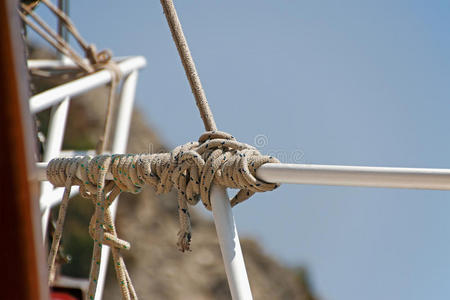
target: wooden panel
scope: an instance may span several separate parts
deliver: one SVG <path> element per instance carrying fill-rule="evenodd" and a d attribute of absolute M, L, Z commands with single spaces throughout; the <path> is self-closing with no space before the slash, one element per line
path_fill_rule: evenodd
<path fill-rule="evenodd" d="M 17 2 L 12 0 L 0 1 L 0 149 L 0 235 L 1 241 L 0 254 L 2 274 L 0 282 L 0 299 L 48 299 L 48 290 L 46 282 L 45 260 L 40 230 L 40 219 L 37 198 L 37 184 L 30 174 L 34 164 L 34 146 L 30 115 L 28 109 L 27 101 L 28 97 L 28 83 L 25 65 L 25 56 L 20 31 L 20 23 L 16 12 Z"/>

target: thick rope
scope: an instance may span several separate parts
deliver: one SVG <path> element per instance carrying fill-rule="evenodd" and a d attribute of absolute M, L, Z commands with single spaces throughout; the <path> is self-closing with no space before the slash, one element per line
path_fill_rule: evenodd
<path fill-rule="evenodd" d="M 173 39 L 175 43 L 187 77 L 198 108 L 206 131 L 212 131 L 217 130 L 213 115 L 210 108 L 197 71 L 185 37 L 172 0 L 160 0 L 161 4 L 163 8 Z"/>
<path fill-rule="evenodd" d="M 178 247 L 182 252 L 190 250 L 191 232 L 188 204 L 195 205 L 201 198 L 203 205 L 211 211 L 210 191 L 213 184 L 241 190 L 231 199 L 231 206 L 241 203 L 257 192 L 271 191 L 279 185 L 260 181 L 255 177 L 256 171 L 263 163 L 277 163 L 277 159 L 270 156 L 263 156 L 252 146 L 236 141 L 234 137 L 226 133 L 213 131 L 204 133 L 197 142 L 191 142 L 175 148 L 171 153 L 145 154 L 103 155 L 92 158 L 88 157 L 77 158 L 80 162 L 80 172 L 81 180 L 72 183 L 80 186 L 82 195 L 89 198 L 96 194 L 96 213 L 91 222 L 90 233 L 95 236 L 96 242 L 105 240 L 96 228 L 101 229 L 98 224 L 103 224 L 103 208 L 108 207 L 113 200 L 108 197 L 104 201 L 104 195 L 111 191 L 110 196 L 123 191 L 134 193 L 138 193 L 144 185 L 152 185 L 157 193 L 167 193 L 174 187 L 178 192 L 180 230 L 178 234 Z M 49 162 L 47 175 L 50 182 L 55 186 L 66 186 L 69 176 L 66 165 L 60 162 L 68 159 L 59 158 Z M 114 234 L 110 232 L 107 236 L 111 241 L 113 247 L 120 248 L 124 246 L 124 242 L 115 239 Z M 104 177 L 109 171 L 114 178 L 105 184 Z"/>

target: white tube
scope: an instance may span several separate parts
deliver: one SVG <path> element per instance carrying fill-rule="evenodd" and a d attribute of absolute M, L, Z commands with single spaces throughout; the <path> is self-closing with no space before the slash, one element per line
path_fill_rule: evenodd
<path fill-rule="evenodd" d="M 47 162 L 53 158 L 59 156 L 62 146 L 66 122 L 69 106 L 70 98 L 66 97 L 60 104 L 52 108 L 47 138 L 43 160 Z M 41 186 L 40 205 L 42 213 L 42 223 L 43 237 L 45 241 L 50 210 L 50 207 L 46 201 L 46 195 L 53 191 L 53 186 L 48 182 L 42 182 Z"/>
<path fill-rule="evenodd" d="M 84 156 L 94 156 L 96 155 L 96 151 L 94 150 L 62 150 L 60 153 L 59 157 L 67 157 Z"/>
<path fill-rule="evenodd" d="M 45 68 L 58 69 L 62 68 L 66 69 L 69 68 L 78 69 L 79 67 L 69 58 L 65 56 L 63 56 L 65 60 L 45 59 L 28 60 L 27 65 L 28 69 L 40 69 Z M 88 63 L 87 59 L 84 61 Z"/>
<path fill-rule="evenodd" d="M 122 88 L 120 105 L 118 109 L 118 114 L 117 118 L 114 138 L 112 147 L 113 153 L 122 154 L 126 152 L 126 149 L 129 135 L 129 131 L 131 123 L 131 119 L 134 102 L 138 76 L 138 71 L 132 71 L 124 81 Z"/>
<path fill-rule="evenodd" d="M 45 194 L 46 199 L 45 208 L 49 207 L 50 209 L 54 206 L 59 204 L 62 200 L 63 195 L 64 191 L 64 188 L 60 187 L 54 189 L 50 193 Z M 79 187 L 77 186 L 73 186 L 70 193 L 69 197 L 73 197 L 77 195 L 79 192 Z"/>
<path fill-rule="evenodd" d="M 112 78 L 112 74 L 107 70 L 102 70 L 73 81 L 58 86 L 36 95 L 30 98 L 30 110 L 32 114 L 37 113 L 56 104 L 66 97 L 79 95 L 87 91 L 110 82 Z M 127 75 L 131 72 L 145 66 L 146 62 L 145 58 L 140 56 L 126 59 L 117 64 L 123 75 Z"/>
<path fill-rule="evenodd" d="M 256 172 L 257 177 L 263 181 L 277 183 L 303 184 L 322 185 L 351 186 L 377 187 L 392 188 L 425 189 L 438 190 L 450 190 L 450 169 L 407 168 L 383 167 L 351 166 L 327 165 L 282 164 L 273 164 L 269 163 L 261 166 Z M 47 163 L 38 163 L 36 168 L 37 172 L 35 176 L 40 180 L 47 180 L 46 175 Z M 112 179 L 110 173 L 107 178 Z"/>
<path fill-rule="evenodd" d="M 28 69 L 79 69 L 79 66 L 67 56 L 63 56 L 62 55 L 63 59 L 31 59 L 27 60 L 27 65 Z M 116 55 L 114 58 L 115 61 L 122 61 L 126 59 L 133 58 L 129 56 L 117 57 Z M 84 63 L 89 63 L 88 59 L 83 59 Z"/>
<path fill-rule="evenodd" d="M 353 186 L 396 188 L 421 189 L 444 190 L 450 190 L 450 169 L 401 168 L 391 167 L 344 166 L 334 165 L 282 164 L 265 164 L 256 170 L 257 177 L 262 180 L 267 182 L 320 185 Z"/>
<path fill-rule="evenodd" d="M 235 223 L 226 189 L 219 186 L 213 185 L 211 189 L 211 201 L 213 216 L 221 250 L 229 286 L 233 300 L 252 299 L 252 296 L 241 248 Z"/>

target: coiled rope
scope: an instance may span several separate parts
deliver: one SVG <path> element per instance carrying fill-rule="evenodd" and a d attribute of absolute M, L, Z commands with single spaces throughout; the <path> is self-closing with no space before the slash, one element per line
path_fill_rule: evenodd
<path fill-rule="evenodd" d="M 200 199 L 207 209 L 211 211 L 210 191 L 213 184 L 239 189 L 238 193 L 231 200 L 231 207 L 246 200 L 256 192 L 270 191 L 277 188 L 277 184 L 262 182 L 255 177 L 256 171 L 262 164 L 279 162 L 276 158 L 262 155 L 252 146 L 239 142 L 231 135 L 218 131 L 198 75 L 172 0 L 161 0 L 163 9 L 203 121 L 206 131 L 197 142 L 191 142 L 177 147 L 169 153 L 147 154 L 100 155 L 93 157 L 58 158 L 49 162 L 47 169 L 47 177 L 54 186 L 66 187 L 61 206 L 49 259 L 49 270 L 53 269 L 56 252 L 58 248 L 71 186 L 78 185 L 82 196 L 93 200 L 96 210 L 90 222 L 89 232 L 94 240 L 94 247 L 88 294 L 90 299 L 94 298 L 99 270 L 101 244 L 111 246 L 117 278 L 120 284 L 123 299 L 138 299 L 120 252 L 123 249 L 129 249 L 129 243 L 118 238 L 109 210 L 109 206 L 121 192 L 139 193 L 144 185 L 152 185 L 157 193 L 167 193 L 174 187 L 178 193 L 178 207 L 180 227 L 177 245 L 182 252 L 190 250 L 191 234 L 190 216 L 188 204 L 195 205 Z M 108 173 L 112 174 L 113 180 L 105 180 Z"/>

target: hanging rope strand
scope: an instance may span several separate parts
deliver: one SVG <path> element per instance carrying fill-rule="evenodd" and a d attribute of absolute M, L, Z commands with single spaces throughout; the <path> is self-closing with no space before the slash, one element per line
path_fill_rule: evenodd
<path fill-rule="evenodd" d="M 204 91 L 191 54 L 185 37 L 176 11 L 172 0 L 160 0 L 161 4 L 163 8 L 173 39 L 175 43 L 188 80 L 198 108 L 206 131 L 212 131 L 217 130 L 216 124 Z"/>
<path fill-rule="evenodd" d="M 84 41 L 84 40 L 80 34 L 77 29 L 68 16 L 51 2 L 47 0 L 40 0 L 59 18 L 66 28 L 72 35 L 76 40 L 80 46 L 80 47 L 86 51 L 89 47 L 88 43 Z"/>
<path fill-rule="evenodd" d="M 55 261 L 61 241 L 63 229 L 67 208 L 69 201 L 69 197 L 71 189 L 72 183 L 78 181 L 76 177 L 76 171 L 78 167 L 78 159 L 69 159 L 63 161 L 61 160 L 57 161 L 58 167 L 55 169 L 62 171 L 67 174 L 64 185 L 65 185 L 65 189 L 59 211 L 56 227 L 54 232 L 53 237 L 51 248 L 48 258 L 48 267 L 49 275 L 48 284 L 51 285 L 55 278 L 56 270 L 55 265 Z M 58 177 L 62 178 L 66 177 L 58 174 Z"/>
<path fill-rule="evenodd" d="M 97 154 L 104 153 L 109 145 L 109 142 L 111 138 L 111 134 L 113 122 L 113 116 L 114 110 L 116 103 L 116 91 L 121 79 L 122 75 L 120 70 L 116 64 L 112 64 L 110 63 L 104 68 L 109 69 L 112 77 L 111 81 L 109 85 L 109 93 L 107 103 L 107 107 L 105 116 L 103 134 L 99 141 L 99 144 L 97 148 Z"/>
<path fill-rule="evenodd" d="M 36 21 L 44 30 L 40 28 L 34 23 L 29 20 L 21 11 L 18 11 L 19 15 L 24 22 L 37 33 L 52 46 L 58 51 L 64 55 L 72 59 L 80 68 L 89 73 L 93 71 L 93 68 L 84 62 L 82 58 L 73 51 L 67 43 L 63 39 L 59 40 L 53 37 L 58 36 L 53 30 L 49 28 L 47 24 L 41 19 L 32 11 L 27 8 L 28 7 L 23 6 L 23 9 L 28 12 L 29 10 L 29 15 L 35 19 Z M 46 33 L 45 31 L 50 32 Z"/>

